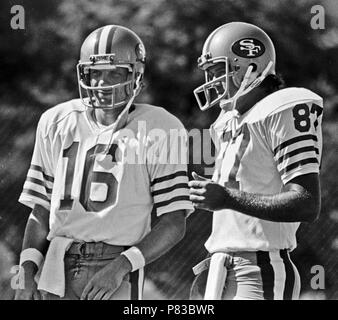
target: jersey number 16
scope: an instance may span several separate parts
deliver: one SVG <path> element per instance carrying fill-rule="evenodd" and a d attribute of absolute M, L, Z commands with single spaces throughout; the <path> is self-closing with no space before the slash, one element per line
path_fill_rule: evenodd
<path fill-rule="evenodd" d="M 118 182 L 112 173 L 108 172 L 98 172 L 93 170 L 95 159 L 95 154 L 102 153 L 107 146 L 104 144 L 98 144 L 87 151 L 85 159 L 85 163 L 82 178 L 79 201 L 86 211 L 91 211 L 98 212 L 115 203 L 117 195 Z M 73 205 L 74 200 L 71 195 L 73 184 L 77 154 L 78 152 L 79 142 L 73 142 L 71 146 L 63 151 L 63 157 L 68 159 L 66 171 L 65 188 L 64 197 L 60 202 L 60 210 L 71 210 Z M 90 198 L 90 191 L 93 183 L 106 184 L 107 195 L 104 201 L 95 201 Z M 116 151 L 117 145 L 114 144 L 111 149 Z"/>

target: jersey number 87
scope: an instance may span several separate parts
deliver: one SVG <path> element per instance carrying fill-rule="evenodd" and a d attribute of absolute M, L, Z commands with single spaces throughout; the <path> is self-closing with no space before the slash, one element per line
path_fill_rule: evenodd
<path fill-rule="evenodd" d="M 322 114 L 323 110 L 321 107 L 315 104 L 312 104 L 311 108 L 311 110 L 307 104 L 299 104 L 294 107 L 292 113 L 293 111 L 294 122 L 295 128 L 300 132 L 307 132 L 310 130 L 311 126 L 311 114 L 316 114 L 316 118 L 313 124 L 315 128 L 316 131 L 318 124 L 317 118 Z"/>

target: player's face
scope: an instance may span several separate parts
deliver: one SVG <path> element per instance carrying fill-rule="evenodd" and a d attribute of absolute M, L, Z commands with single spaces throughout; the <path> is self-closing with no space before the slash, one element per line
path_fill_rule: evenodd
<path fill-rule="evenodd" d="M 208 68 L 208 73 L 211 78 L 216 78 L 221 76 L 225 74 L 225 63 L 221 62 L 213 65 Z"/>
<path fill-rule="evenodd" d="M 211 80 L 216 79 L 220 77 L 225 76 L 226 72 L 225 63 L 222 62 L 214 64 L 207 69 L 209 79 Z M 218 96 L 220 96 L 224 93 L 226 86 L 226 82 L 225 84 L 226 78 L 224 77 L 222 78 L 221 78 L 219 82 L 215 83 L 214 87 L 216 91 Z M 228 89 L 228 96 L 232 96 L 235 92 L 236 88 L 233 83 L 233 81 L 229 81 L 227 91 Z M 230 77 L 231 79 L 231 74 Z"/>
<path fill-rule="evenodd" d="M 90 85 L 93 87 L 99 87 L 112 86 L 127 81 L 128 73 L 128 69 L 120 67 L 116 67 L 115 69 L 100 69 L 98 68 L 90 70 Z M 112 89 L 101 89 L 99 90 L 95 90 L 94 93 L 95 98 L 99 101 L 100 105 L 110 105 L 112 102 Z M 118 88 L 114 90 L 114 96 L 115 102 L 123 101 L 126 97 L 125 87 L 121 87 L 123 88 Z"/>

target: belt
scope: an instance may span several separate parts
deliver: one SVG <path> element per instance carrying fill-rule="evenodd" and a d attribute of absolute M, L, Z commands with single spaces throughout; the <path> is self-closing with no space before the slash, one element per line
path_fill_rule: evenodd
<path fill-rule="evenodd" d="M 69 249 L 67 250 L 66 255 L 71 255 L 92 256 L 101 257 L 103 256 L 116 255 L 124 251 L 128 248 L 130 247 L 126 246 L 120 246 L 112 245 L 102 242 L 94 242 L 74 241 L 71 245 Z"/>

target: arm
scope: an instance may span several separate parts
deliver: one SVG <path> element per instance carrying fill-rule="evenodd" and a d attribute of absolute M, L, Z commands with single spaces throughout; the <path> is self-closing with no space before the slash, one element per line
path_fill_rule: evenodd
<path fill-rule="evenodd" d="M 312 222 L 318 218 L 320 210 L 320 184 L 318 174 L 307 174 L 296 177 L 288 182 L 281 193 L 272 195 L 262 195 L 249 193 L 224 187 L 209 180 L 195 180 L 190 182 L 190 198 L 198 208 L 210 210 L 232 209 L 251 216 L 265 220 L 277 222 Z"/>
<path fill-rule="evenodd" d="M 228 189 L 229 195 L 230 208 L 261 219 L 277 222 L 313 222 L 318 218 L 320 211 L 320 196 L 319 179 L 318 174 L 309 174 L 294 178 L 286 184 L 282 193 L 273 195 L 259 195 L 247 193 L 232 189 Z"/>
<path fill-rule="evenodd" d="M 38 205 L 35 205 L 28 219 L 25 231 L 23 242 L 22 250 L 29 248 L 35 248 L 43 254 L 45 254 L 48 246 L 48 242 L 46 238 L 49 231 L 49 211 L 42 206 Z M 24 272 L 24 276 L 25 282 L 24 289 L 17 290 L 16 294 L 15 299 L 34 299 L 38 298 L 37 294 L 37 287 L 34 278 L 38 270 L 38 268 L 34 262 L 30 261 L 27 261 L 22 264 L 22 267 Z"/>
<path fill-rule="evenodd" d="M 149 234 L 139 243 L 135 246 L 142 252 L 147 265 L 148 264 L 156 260 L 168 251 L 173 247 L 184 237 L 185 233 L 185 214 L 184 210 L 180 210 L 168 213 L 167 213 L 160 216 L 157 224 L 153 228 Z"/>

